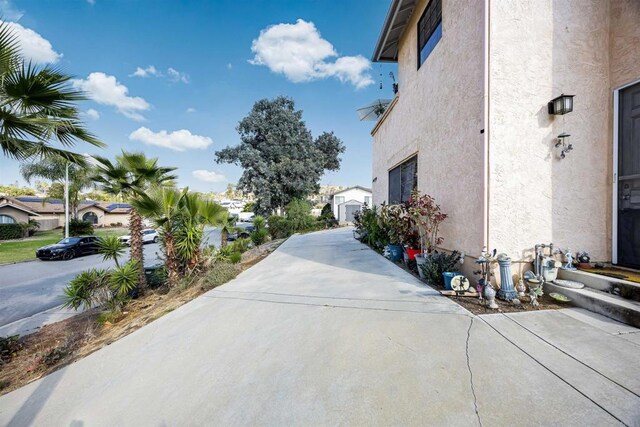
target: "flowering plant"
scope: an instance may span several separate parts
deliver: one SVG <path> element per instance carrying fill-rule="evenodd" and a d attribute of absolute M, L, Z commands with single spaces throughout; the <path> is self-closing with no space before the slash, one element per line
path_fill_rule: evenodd
<path fill-rule="evenodd" d="M 441 237 L 437 235 L 440 224 L 449 216 L 441 211 L 440 206 L 436 203 L 434 198 L 428 195 L 422 195 L 422 197 L 416 189 L 412 194 L 408 204 L 408 214 L 416 225 L 420 236 L 422 251 L 429 253 L 435 250 L 436 246 L 441 244 L 445 240 Z"/>

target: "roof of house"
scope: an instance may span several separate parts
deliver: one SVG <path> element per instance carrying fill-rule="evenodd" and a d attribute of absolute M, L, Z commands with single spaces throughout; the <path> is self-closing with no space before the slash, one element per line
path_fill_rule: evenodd
<path fill-rule="evenodd" d="M 368 188 L 361 186 L 357 185 L 355 186 L 349 187 L 345 189 L 341 190 L 331 194 L 331 197 L 348 191 L 354 189 L 359 189 L 370 193 L 373 191 L 369 188 Z"/>
<path fill-rule="evenodd" d="M 0 196 L 0 208 L 5 207 L 11 207 L 15 209 L 20 210 L 28 214 L 37 216 L 38 214 L 26 205 L 18 201 L 11 197 L 7 196 Z"/>
<path fill-rule="evenodd" d="M 36 214 L 53 214 L 64 213 L 64 201 L 59 199 L 52 199 L 30 196 L 24 196 L 12 197 L 4 196 L 0 198 L 0 206 L 3 200 L 10 201 L 12 204 L 21 206 L 25 209 L 27 209 Z M 131 205 L 124 203 L 117 203 L 109 201 L 95 201 L 87 200 L 79 202 L 79 211 L 92 207 L 100 209 L 107 213 L 129 213 L 133 209 Z"/>
<path fill-rule="evenodd" d="M 398 58 L 399 42 L 412 14 L 417 0 L 392 0 L 381 31 L 380 35 L 376 44 L 372 58 L 372 62 L 397 62 Z"/>

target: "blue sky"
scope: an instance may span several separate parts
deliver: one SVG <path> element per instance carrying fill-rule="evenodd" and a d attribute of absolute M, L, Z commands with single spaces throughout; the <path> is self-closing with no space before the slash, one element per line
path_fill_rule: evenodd
<path fill-rule="evenodd" d="M 386 0 L 353 0 L 338 2 L 323 0 L 216 1 L 50 0 L 0 0 L 3 17 L 16 22 L 25 53 L 41 63 L 53 63 L 76 77 L 75 85 L 89 92 L 93 99 L 81 104 L 89 128 L 109 146 L 100 154 L 112 156 L 122 149 L 143 151 L 160 159 L 160 164 L 178 167 L 179 185 L 202 191 L 222 191 L 228 183 L 236 183 L 242 172 L 237 166 L 215 164 L 214 151 L 240 142 L 234 127 L 258 99 L 284 95 L 293 97 L 314 137 L 332 129 L 347 147 L 340 171 L 325 175 L 321 183 L 335 185 L 371 185 L 371 122 L 358 122 L 355 110 L 376 98 L 391 98 L 390 65 L 370 64 L 369 60 L 389 4 Z M 0 157 L 0 184 L 20 182 L 17 162 Z M 93 153 L 98 152 L 90 146 L 78 146 L 75 151 Z"/>

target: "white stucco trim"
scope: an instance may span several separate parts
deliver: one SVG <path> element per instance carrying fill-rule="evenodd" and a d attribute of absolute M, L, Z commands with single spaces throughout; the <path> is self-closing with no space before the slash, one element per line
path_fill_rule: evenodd
<path fill-rule="evenodd" d="M 640 79 L 637 79 L 613 90 L 613 174 L 612 190 L 613 192 L 612 199 L 612 263 L 617 265 L 617 253 L 618 235 L 617 231 L 618 225 L 618 171 L 619 139 L 619 93 L 621 90 L 634 85 L 640 83 Z"/>

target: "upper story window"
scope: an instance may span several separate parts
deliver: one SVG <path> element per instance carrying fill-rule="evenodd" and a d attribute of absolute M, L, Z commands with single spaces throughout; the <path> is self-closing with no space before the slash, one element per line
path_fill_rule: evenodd
<path fill-rule="evenodd" d="M 389 171 L 389 195 L 388 204 L 395 204 L 405 202 L 409 200 L 413 191 L 417 188 L 417 157 L 414 156 L 393 169 Z"/>
<path fill-rule="evenodd" d="M 423 64 L 441 38 L 442 34 L 442 0 L 431 0 L 427 6 L 423 14 L 418 23 L 418 69 Z"/>

